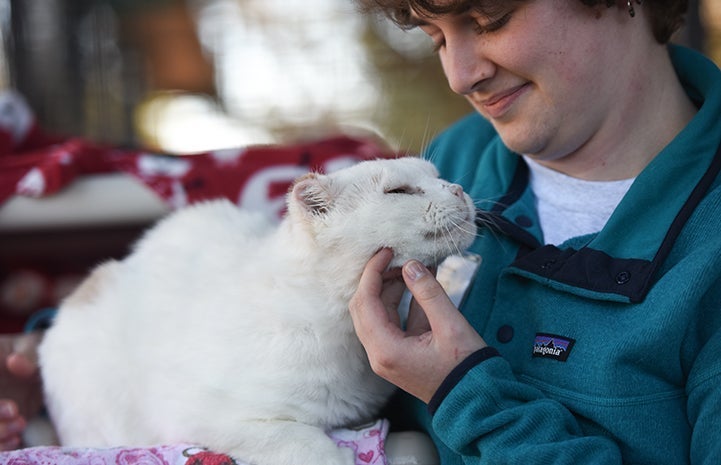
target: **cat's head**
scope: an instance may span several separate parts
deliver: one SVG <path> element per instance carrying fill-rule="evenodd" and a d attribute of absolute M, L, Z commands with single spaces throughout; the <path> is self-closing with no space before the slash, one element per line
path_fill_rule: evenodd
<path fill-rule="evenodd" d="M 438 172 L 430 162 L 414 157 L 404 157 L 399 159 L 366 161 L 327 175 L 312 173 L 297 179 L 288 197 L 288 220 L 311 236 L 317 246 L 336 256 L 355 257 L 364 263 L 380 248 L 392 248 L 395 256 L 391 266 L 398 266 L 413 258 L 430 265 L 437 263 L 450 254 L 461 252 L 471 244 L 476 235 L 475 209 L 472 201 L 460 186 L 438 178 Z"/>

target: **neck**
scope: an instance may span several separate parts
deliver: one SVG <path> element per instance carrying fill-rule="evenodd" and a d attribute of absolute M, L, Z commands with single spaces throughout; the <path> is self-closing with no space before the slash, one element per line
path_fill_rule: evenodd
<path fill-rule="evenodd" d="M 696 112 L 696 108 L 686 94 L 676 74 L 665 46 L 653 43 L 645 47 L 638 47 L 638 56 L 625 57 L 638 65 L 623 63 L 618 67 L 623 70 L 625 65 L 634 71 L 619 77 L 617 97 L 613 108 L 594 134 L 574 151 L 565 156 L 551 160 L 536 160 L 542 165 L 576 178 L 594 181 L 609 181 L 633 178 L 639 174 L 650 162 L 689 122 Z"/>
<path fill-rule="evenodd" d="M 347 301 L 355 291 L 363 269 L 372 252 L 360 251 L 351 247 L 338 247 L 333 250 L 325 249 L 321 250 L 311 232 L 305 226 L 289 218 L 284 218 L 276 232 L 277 249 L 281 255 L 280 260 L 281 266 L 294 268 L 303 271 L 296 274 L 302 286 L 307 286 L 310 281 L 330 298 L 336 300 Z M 365 254 L 369 255 L 367 259 L 360 258 Z"/>

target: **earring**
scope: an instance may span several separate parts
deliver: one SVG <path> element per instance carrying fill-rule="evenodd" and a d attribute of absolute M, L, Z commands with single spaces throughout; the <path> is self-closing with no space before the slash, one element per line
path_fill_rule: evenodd
<path fill-rule="evenodd" d="M 633 6 L 633 0 L 627 0 L 628 11 L 631 18 L 635 17 L 635 10 Z M 635 0 L 638 5 L 640 5 L 642 4 L 642 0 Z"/>

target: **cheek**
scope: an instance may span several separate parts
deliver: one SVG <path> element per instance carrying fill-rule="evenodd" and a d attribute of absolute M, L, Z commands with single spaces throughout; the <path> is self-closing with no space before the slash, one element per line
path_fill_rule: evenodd
<path fill-rule="evenodd" d="M 577 1 L 570 4 L 564 0 L 550 0 L 545 2 L 546 8 L 541 7 L 544 2 L 532 3 L 534 18 L 524 21 L 522 32 L 524 36 L 518 51 L 519 56 L 523 56 L 529 69 L 537 78 L 546 81 L 546 85 L 572 91 L 577 88 L 581 89 L 592 84 L 599 64 L 613 62 L 604 59 L 608 47 L 598 40 L 598 24 L 596 19 L 588 14 L 588 7 L 581 5 Z"/>
<path fill-rule="evenodd" d="M 617 71 L 608 63 L 617 63 L 623 50 L 612 44 L 613 39 L 608 37 L 615 29 L 607 27 L 607 23 L 612 20 L 608 15 L 596 16 L 589 8 L 577 2 L 572 2 L 573 6 L 567 5 L 554 13 L 559 16 L 547 18 L 545 27 L 534 32 L 544 38 L 540 46 L 543 50 L 535 49 L 548 68 L 548 80 L 556 87 L 577 99 L 584 101 L 594 94 L 603 98 L 603 87 L 617 80 Z"/>
<path fill-rule="evenodd" d="M 615 60 L 608 60 L 604 58 L 605 50 L 596 43 L 591 42 L 586 44 L 568 47 L 551 58 L 555 59 L 555 68 L 559 76 L 562 81 L 574 86 L 583 87 L 587 85 L 591 85 L 600 78 L 604 68 L 608 68 L 608 63 L 613 63 Z"/>
<path fill-rule="evenodd" d="M 565 112 L 583 111 L 594 107 L 589 105 L 594 99 L 607 98 L 603 88 L 616 79 L 614 70 L 609 68 L 608 63 L 613 63 L 614 59 L 608 59 L 608 47 L 596 40 L 592 40 L 595 35 L 582 28 L 587 23 L 575 24 L 573 26 L 550 28 L 545 33 L 543 42 L 526 53 L 536 55 L 529 55 L 529 66 L 533 67 L 534 79 L 547 103 Z"/>

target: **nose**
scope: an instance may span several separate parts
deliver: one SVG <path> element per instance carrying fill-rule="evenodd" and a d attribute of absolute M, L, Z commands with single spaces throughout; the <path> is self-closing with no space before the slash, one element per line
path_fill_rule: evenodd
<path fill-rule="evenodd" d="M 451 90 L 460 95 L 466 95 L 476 91 L 483 81 L 489 78 L 494 74 L 495 66 L 484 54 L 479 48 L 479 44 L 471 38 L 466 36 L 461 36 L 454 39 L 446 37 L 446 44 L 440 55 L 441 63 Z"/>
<path fill-rule="evenodd" d="M 449 184 L 448 187 L 449 191 L 455 196 L 461 198 L 463 197 L 463 189 L 460 185 L 456 184 Z"/>

